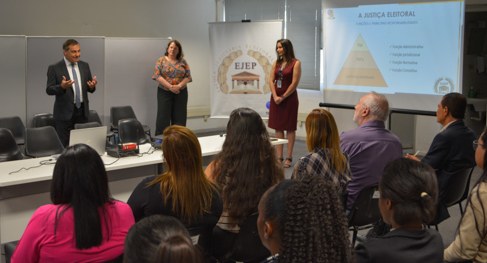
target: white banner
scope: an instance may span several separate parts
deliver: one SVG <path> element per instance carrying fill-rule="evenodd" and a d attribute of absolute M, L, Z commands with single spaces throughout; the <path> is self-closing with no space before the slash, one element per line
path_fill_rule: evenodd
<path fill-rule="evenodd" d="M 241 107 L 248 107 L 253 109 L 263 117 L 268 117 L 268 104 L 271 92 L 269 82 L 272 64 L 276 59 L 275 44 L 278 39 L 282 38 L 282 22 L 278 21 L 271 22 L 251 22 L 247 23 L 233 22 L 209 23 L 209 29 L 211 52 L 211 117 L 228 117 L 232 110 Z"/>

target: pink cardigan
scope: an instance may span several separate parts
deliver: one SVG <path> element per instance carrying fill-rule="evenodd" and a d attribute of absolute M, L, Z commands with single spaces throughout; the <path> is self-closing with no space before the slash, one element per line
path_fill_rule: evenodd
<path fill-rule="evenodd" d="M 106 224 L 102 223 L 103 240 L 100 246 L 90 248 L 81 250 L 77 249 L 75 243 L 73 210 L 69 209 L 62 215 L 58 222 L 56 233 L 54 233 L 54 226 L 56 210 L 62 210 L 63 206 L 50 204 L 39 207 L 34 213 L 11 259 L 11 263 L 22 262 L 105 262 L 116 258 L 123 253 L 124 241 L 129 229 L 134 223 L 133 213 L 128 205 L 119 201 L 114 201 L 111 203 L 106 203 L 105 208 L 108 216 L 107 221 L 110 228 L 107 232 Z"/>

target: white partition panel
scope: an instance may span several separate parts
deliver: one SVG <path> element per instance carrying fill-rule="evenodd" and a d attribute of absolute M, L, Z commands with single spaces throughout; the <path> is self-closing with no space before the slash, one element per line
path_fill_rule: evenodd
<path fill-rule="evenodd" d="M 165 38 L 106 38 L 105 44 L 106 54 L 106 73 L 105 106 L 105 112 L 108 117 L 107 122 L 109 118 L 110 107 L 115 106 L 131 105 L 132 106 L 139 121 L 143 124 L 149 125 L 154 135 L 157 107 L 157 83 L 151 79 L 153 73 L 156 60 L 164 54 L 169 39 Z"/>
<path fill-rule="evenodd" d="M 26 119 L 25 118 L 26 112 L 25 103 L 25 74 L 26 52 L 26 40 L 25 36 L 0 36 L 0 92 L 1 90 L 0 100 L 1 110 L 0 117 L 19 116 L 25 124 Z"/>

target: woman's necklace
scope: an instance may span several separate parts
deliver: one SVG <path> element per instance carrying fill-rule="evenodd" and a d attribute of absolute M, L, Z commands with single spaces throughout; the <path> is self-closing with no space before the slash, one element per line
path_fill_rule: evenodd
<path fill-rule="evenodd" d="M 281 64 L 281 70 L 282 70 L 286 67 L 287 63 L 287 61 L 283 61 Z"/>

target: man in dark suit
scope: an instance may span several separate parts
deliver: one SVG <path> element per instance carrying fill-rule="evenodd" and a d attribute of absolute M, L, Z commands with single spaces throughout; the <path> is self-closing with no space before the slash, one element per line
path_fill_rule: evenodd
<path fill-rule="evenodd" d="M 475 154 L 472 142 L 474 141 L 476 137 L 473 131 L 465 125 L 463 121 L 466 109 L 467 101 L 464 95 L 457 93 L 449 93 L 444 95 L 441 101 L 438 105 L 436 115 L 437 120 L 443 127 L 439 133 L 434 138 L 427 153 L 421 160 L 423 163 L 427 163 L 435 169 L 438 181 L 439 192 L 437 222 L 438 223 L 449 217 L 448 211 L 443 201 L 450 177 L 465 169 L 475 166 Z M 406 154 L 405 158 L 420 160 L 414 156 Z"/>
<path fill-rule="evenodd" d="M 56 124 L 56 130 L 60 139 L 64 146 L 68 146 L 70 132 L 74 127 L 74 123 L 86 123 L 89 112 L 89 103 L 88 92 L 92 93 L 95 92 L 97 83 L 96 76 L 92 77 L 88 63 L 80 61 L 80 45 L 75 39 L 68 39 L 63 43 L 64 58 L 55 64 L 49 66 L 47 74 L 47 79 L 46 94 L 56 96 L 54 105 L 53 114 Z"/>

